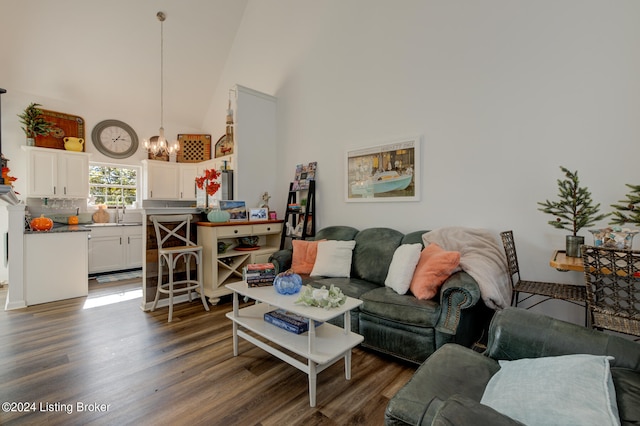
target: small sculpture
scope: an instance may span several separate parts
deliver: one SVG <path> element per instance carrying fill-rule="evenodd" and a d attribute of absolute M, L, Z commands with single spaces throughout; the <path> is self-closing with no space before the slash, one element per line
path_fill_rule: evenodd
<path fill-rule="evenodd" d="M 269 209 L 268 202 L 271 197 L 268 193 L 268 192 L 265 191 L 262 196 L 262 201 L 259 205 L 259 208 L 266 208 L 268 211 Z"/>

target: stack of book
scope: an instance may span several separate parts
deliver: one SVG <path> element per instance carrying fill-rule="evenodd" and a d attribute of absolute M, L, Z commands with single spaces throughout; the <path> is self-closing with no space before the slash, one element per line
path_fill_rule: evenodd
<path fill-rule="evenodd" d="M 284 309 L 278 309 L 273 311 L 267 312 L 264 315 L 264 320 L 269 323 L 283 329 L 297 334 L 301 334 L 307 332 L 309 327 L 309 319 L 295 314 Z M 316 321 L 315 324 L 316 327 L 323 323 Z"/>
<path fill-rule="evenodd" d="M 273 263 L 263 263 L 259 264 L 248 264 L 243 269 L 243 280 L 246 281 L 249 287 L 257 287 L 273 285 L 273 282 L 276 276 L 276 271 Z"/>

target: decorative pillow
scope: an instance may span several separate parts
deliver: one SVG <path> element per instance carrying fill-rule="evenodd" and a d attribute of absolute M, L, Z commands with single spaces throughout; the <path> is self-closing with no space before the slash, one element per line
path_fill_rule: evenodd
<path fill-rule="evenodd" d="M 410 283 L 410 290 L 416 298 L 426 300 L 433 298 L 438 292 L 445 280 L 458 268 L 460 260 L 460 252 L 454 251 L 446 251 L 436 244 L 432 243 L 426 246 L 420 254 L 420 258 Z"/>
<path fill-rule="evenodd" d="M 292 245 L 293 251 L 291 269 L 297 274 L 310 274 L 314 266 L 317 254 L 317 248 L 319 241 L 324 241 L 326 240 L 313 241 L 297 240 L 293 240 Z"/>
<path fill-rule="evenodd" d="M 419 243 L 415 244 L 404 244 L 399 246 L 395 251 L 385 279 L 385 286 L 389 287 L 399 294 L 405 294 L 409 289 L 410 283 L 417 265 L 420 258 L 420 253 L 422 249 L 422 244 Z"/>
<path fill-rule="evenodd" d="M 317 249 L 317 253 L 315 263 L 311 272 L 310 276 L 339 277 L 350 277 L 352 254 L 356 243 L 354 240 L 344 241 L 329 240 L 319 242 Z"/>
<path fill-rule="evenodd" d="M 572 425 L 607 425 L 620 424 L 615 392 L 609 364 L 613 357 L 578 354 L 509 361 L 499 361 L 501 368 L 489 381 L 480 402 L 514 419 L 529 425 Z"/>

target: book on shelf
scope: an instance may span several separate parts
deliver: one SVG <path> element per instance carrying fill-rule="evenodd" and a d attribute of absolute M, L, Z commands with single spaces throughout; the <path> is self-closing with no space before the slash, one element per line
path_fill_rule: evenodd
<path fill-rule="evenodd" d="M 246 281 L 249 287 L 256 287 L 272 285 L 276 275 L 275 267 L 270 263 L 266 264 L 249 264 L 242 268 L 243 280 Z"/>
<path fill-rule="evenodd" d="M 275 278 L 275 275 L 270 277 L 250 278 L 245 279 L 249 287 L 255 287 L 272 286 Z"/>
<path fill-rule="evenodd" d="M 275 265 L 272 263 L 259 263 L 257 264 L 247 264 L 246 267 L 247 271 L 275 271 Z"/>
<path fill-rule="evenodd" d="M 309 319 L 283 309 L 276 309 L 276 310 L 264 313 L 264 320 L 269 323 L 290 332 L 301 334 L 307 332 L 309 327 Z M 315 327 L 320 326 L 323 322 L 315 321 Z"/>

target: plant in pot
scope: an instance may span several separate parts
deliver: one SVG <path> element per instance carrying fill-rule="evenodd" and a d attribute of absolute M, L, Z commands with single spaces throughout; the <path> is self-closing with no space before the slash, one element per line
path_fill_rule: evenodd
<path fill-rule="evenodd" d="M 195 178 L 197 188 L 205 191 L 205 211 L 207 211 L 207 219 L 211 222 L 226 222 L 230 219 L 230 215 L 228 212 L 217 209 L 210 209 L 211 207 L 209 197 L 214 195 L 219 189 L 221 185 L 217 180 L 221 177 L 221 173 L 214 169 L 206 169 L 201 176 Z"/>
<path fill-rule="evenodd" d="M 566 255 L 572 257 L 581 257 L 580 247 L 584 242 L 584 237 L 576 234 L 584 227 L 591 226 L 596 222 L 606 218 L 611 213 L 599 214 L 600 203 L 594 205 L 592 200 L 590 191 L 585 187 L 580 187 L 580 183 L 577 171 L 573 172 L 562 166 L 559 166 L 565 175 L 565 179 L 557 179 L 559 200 L 555 201 L 546 200 L 538 203 L 541 207 L 537 210 L 553 215 L 556 218 L 547 222 L 552 226 L 559 229 L 570 230 L 572 234 L 566 236 Z"/>
<path fill-rule="evenodd" d="M 44 136 L 48 135 L 53 129 L 54 123 L 48 121 L 44 118 L 42 110 L 38 107 L 42 106 L 37 103 L 31 103 L 24 111 L 23 113 L 18 115 L 20 122 L 23 126 L 20 128 L 25 132 L 27 139 L 27 145 L 31 146 L 35 146 L 35 137 L 39 135 Z"/>

